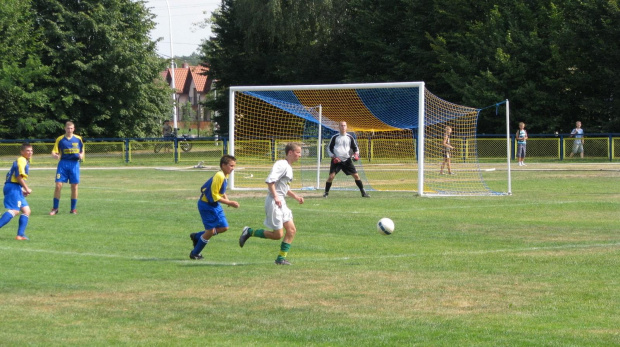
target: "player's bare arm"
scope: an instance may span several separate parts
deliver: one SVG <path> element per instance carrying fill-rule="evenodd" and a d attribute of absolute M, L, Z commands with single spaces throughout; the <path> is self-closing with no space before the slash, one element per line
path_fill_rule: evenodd
<path fill-rule="evenodd" d="M 234 208 L 238 208 L 240 205 L 237 201 L 229 200 L 226 194 L 225 193 L 219 201 L 221 203 Z"/>
<path fill-rule="evenodd" d="M 272 183 L 267 183 L 268 187 L 268 190 L 273 197 L 275 202 L 278 207 L 282 207 L 282 203 L 276 193 L 275 186 L 275 182 Z"/>
<path fill-rule="evenodd" d="M 21 175 L 18 175 L 16 179 L 21 186 L 24 194 L 26 196 L 32 193 L 32 190 L 30 189 Z"/>
<path fill-rule="evenodd" d="M 300 205 L 304 203 L 304 198 L 296 194 L 290 190 L 287 193 L 288 196 L 298 201 Z"/>

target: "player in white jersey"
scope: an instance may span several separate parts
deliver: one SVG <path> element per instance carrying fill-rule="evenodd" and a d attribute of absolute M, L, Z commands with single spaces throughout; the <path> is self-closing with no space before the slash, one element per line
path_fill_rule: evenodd
<path fill-rule="evenodd" d="M 327 198 L 335 176 L 342 170 L 347 175 L 352 175 L 363 197 L 367 198 L 371 197 L 365 192 L 363 184 L 353 162 L 359 160 L 359 148 L 356 141 L 353 136 L 347 133 L 347 124 L 345 121 L 341 121 L 339 125 L 339 134 L 333 135 L 327 148 L 328 155 L 332 158 L 330 166 L 330 172 L 325 187 L 323 197 Z"/>
<path fill-rule="evenodd" d="M 272 231 L 261 229 L 253 229 L 246 226 L 243 230 L 239 240 L 240 247 L 243 247 L 246 241 L 252 236 L 275 240 L 280 240 L 284 236 L 283 242 L 281 244 L 279 253 L 275 261 L 276 265 L 292 265 L 286 258 L 296 233 L 296 229 L 293 219 L 292 211 L 288 208 L 285 198 L 287 196 L 292 197 L 303 205 L 304 199 L 290 190 L 290 183 L 293 179 L 293 170 L 291 164 L 299 160 L 301 156 L 301 145 L 294 143 L 288 143 L 285 148 L 286 158 L 275 163 L 265 182 L 268 188 L 268 194 L 265 200 L 265 209 L 266 217 L 264 223 L 266 227 L 272 229 Z"/>

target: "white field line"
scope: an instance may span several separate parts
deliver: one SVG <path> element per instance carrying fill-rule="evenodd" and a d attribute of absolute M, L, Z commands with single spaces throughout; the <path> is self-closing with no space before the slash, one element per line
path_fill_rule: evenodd
<path fill-rule="evenodd" d="M 297 262 L 325 262 L 372 259 L 428 257 L 472 256 L 500 253 L 520 253 L 540 251 L 579 249 L 612 248 L 620 247 L 620 241 L 615 243 L 591 244 L 573 244 L 553 246 L 532 247 L 509 249 L 484 250 L 476 251 L 462 251 L 435 253 L 417 254 L 416 253 L 410 254 L 375 255 L 331 258 L 303 258 L 296 257 Z M 166 258 L 132 256 L 113 254 L 105 254 L 85 252 L 85 253 L 78 252 L 47 250 L 48 249 L 27 249 L 28 252 L 34 252 L 58 255 L 103 258 L 110 258 L 143 261 L 162 261 L 178 263 L 189 263 L 197 265 L 211 265 L 228 266 L 251 265 L 263 264 L 272 262 L 219 262 L 186 260 Z M 25 249 L 21 247 L 17 248 L 4 246 L 0 246 L 0 250 L 25 252 Z"/>
<path fill-rule="evenodd" d="M 343 257 L 337 258 L 313 259 L 303 260 L 311 262 L 315 261 L 319 262 L 323 261 L 346 260 L 372 259 L 399 258 L 428 257 L 470 256 L 500 253 L 519 253 L 539 251 L 578 249 L 611 248 L 620 247 L 620 242 L 615 242 L 617 243 L 583 245 L 575 244 L 556 246 L 530 247 L 524 248 L 507 249 L 468 251 L 444 252 L 436 254 L 432 253 L 424 254 L 400 254 L 373 256 Z"/>

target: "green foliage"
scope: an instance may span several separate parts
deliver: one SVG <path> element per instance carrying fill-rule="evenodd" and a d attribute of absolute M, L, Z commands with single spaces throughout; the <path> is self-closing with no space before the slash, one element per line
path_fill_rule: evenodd
<path fill-rule="evenodd" d="M 577 118 L 582 120 L 587 132 L 620 132 L 620 78 L 618 69 L 620 14 L 616 1 L 586 1 L 534 2 L 451 0 L 405 0 L 383 1 L 364 0 L 330 1 L 240 1 L 224 0 L 220 9 L 211 20 L 214 37 L 203 45 L 202 52 L 214 78 L 219 80 L 220 97 L 208 106 L 220 111 L 222 125 L 228 124 L 226 87 L 233 85 L 253 85 L 361 82 L 424 81 L 433 93 L 449 101 L 476 107 L 485 107 L 507 99 L 511 101 L 513 119 L 526 122 L 531 133 L 569 132 Z M 485 133 L 500 133 L 504 131 L 503 118 L 488 113 L 479 122 L 479 131 Z"/>
<path fill-rule="evenodd" d="M 4 33 L 0 37 L 0 137 L 26 138 L 30 134 L 40 133 L 45 134 L 50 130 L 54 128 L 54 124 L 46 119 L 47 114 L 50 89 L 40 86 L 47 80 L 50 69 L 42 64 L 38 53 L 41 47 L 41 32 L 35 29 L 33 25 L 34 17 L 29 10 L 30 1 L 6 0 L 0 6 L 0 32 Z"/>
<path fill-rule="evenodd" d="M 160 120 L 166 117 L 171 108 L 168 87 L 160 81 L 159 74 L 164 68 L 164 63 L 155 55 L 155 43 L 149 40 L 148 32 L 155 26 L 151 16 L 142 3 L 126 0 L 84 0 L 79 2 L 64 0 L 33 0 L 25 2 L 14 2 L 20 6 L 6 16 L 11 21 L 3 22 L 10 34 L 4 41 L 8 55 L 2 54 L 3 58 L 11 57 L 10 64 L 3 61 L 2 68 L 0 101 L 3 105 L 3 112 L 0 119 L 6 137 L 54 137 L 63 130 L 65 120 L 73 120 L 76 124 L 78 134 L 88 137 L 125 137 L 154 135 L 159 131 Z"/>
<path fill-rule="evenodd" d="M 210 69 L 209 73 L 213 79 L 218 81 L 218 98 L 206 105 L 211 108 L 218 110 L 220 115 L 216 120 L 221 126 L 220 133 L 227 133 L 228 123 L 228 97 L 225 89 L 232 85 L 250 85 L 308 83 L 335 83 L 341 81 L 344 77 L 337 61 L 340 54 L 339 48 L 334 46 L 331 38 L 335 35 L 335 25 L 344 15 L 339 5 L 327 0 L 317 1 L 286 1 L 280 0 L 258 1 L 245 0 L 241 1 L 223 0 L 221 8 L 213 14 L 212 25 L 213 38 L 205 43 L 202 48 L 203 57 Z"/>
<path fill-rule="evenodd" d="M 280 242 L 251 238 L 242 249 L 237 242 L 242 226 L 260 227 L 264 218 L 264 192 L 227 191 L 228 198 L 241 202 L 239 209 L 225 208 L 231 230 L 213 237 L 203 252 L 204 261 L 188 260 L 191 244 L 189 234 L 203 228 L 196 206 L 200 187 L 214 172 L 217 160 L 212 161 L 213 170 L 161 170 L 149 167 L 90 171 L 84 164 L 77 215 L 69 215 L 68 187 L 64 188 L 58 216 L 48 216 L 53 190 L 53 169 L 32 171 L 28 182 L 34 193 L 27 198 L 32 210 L 27 231 L 30 241 L 14 241 L 17 219 L 0 229 L 0 322 L 0 341 L 5 345 L 78 346 L 172 346 L 187 345 L 234 346 L 613 346 L 619 345 L 618 280 L 620 273 L 620 197 L 617 190 L 618 170 L 586 170 L 578 165 L 557 165 L 549 170 L 513 172 L 513 197 L 418 198 L 403 192 L 373 193 L 372 199 L 361 199 L 356 191 L 333 191 L 329 199 L 320 198 L 320 192 L 302 191 L 306 203 L 300 205 L 289 199 L 298 231 L 287 258 L 295 265 L 284 268 L 273 264 Z M 394 220 L 397 228 L 392 236 L 380 236 L 374 229 L 379 218 L 388 216 Z"/>

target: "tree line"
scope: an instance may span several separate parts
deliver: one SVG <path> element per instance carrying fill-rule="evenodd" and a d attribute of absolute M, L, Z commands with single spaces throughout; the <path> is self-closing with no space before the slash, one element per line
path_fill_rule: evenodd
<path fill-rule="evenodd" d="M 587 132 L 620 132 L 619 98 L 620 74 L 620 11 L 616 0 L 550 0 L 521 2 L 508 0 L 395 0 L 387 1 L 365 0 L 223 0 L 221 6 L 210 20 L 214 36 L 201 46 L 202 57 L 222 91 L 233 85 L 260 85 L 367 82 L 425 81 L 428 89 L 443 99 L 456 103 L 480 108 L 510 99 L 512 120 L 525 122 L 532 133 L 570 132 L 576 120 L 581 120 Z M 480 133 L 501 133 L 505 131 L 504 118 L 491 111 L 482 113 L 478 125 Z M 221 124 L 227 124 L 227 93 L 218 93 L 219 99 L 212 102 L 211 107 L 220 110 Z"/>
<path fill-rule="evenodd" d="M 515 122 L 524 121 L 531 133 L 569 132 L 576 120 L 581 120 L 587 132 L 620 132 L 619 100 L 620 16 L 617 0 L 547 0 L 519 2 L 504 0 L 222 0 L 220 8 L 204 21 L 214 33 L 200 48 L 199 56 L 217 82 L 217 99 L 208 101 L 207 107 L 219 111 L 221 132 L 226 133 L 228 106 L 227 87 L 235 85 L 262 85 L 424 81 L 431 92 L 448 101 L 474 107 L 485 107 L 507 99 L 511 101 L 511 117 Z M 132 0 L 2 0 L 0 7 L 0 138 L 52 138 L 62 131 L 65 120 L 74 120 L 81 135 L 88 137 L 136 137 L 158 135 L 162 119 L 171 118 L 170 88 L 158 77 L 168 64 L 157 55 L 149 33 L 155 26 L 153 15 L 142 1 Z M 481 113 L 479 133 L 500 133 L 504 131 L 503 118 L 490 111 Z"/>
<path fill-rule="evenodd" d="M 22 139 L 29 138 L 54 138 L 63 132 L 65 121 L 72 120 L 76 125 L 77 133 L 86 137 L 126 137 L 149 136 L 160 132 L 161 120 L 171 113 L 171 91 L 159 75 L 165 68 L 165 61 L 157 56 L 154 42 L 148 37 L 155 24 L 152 16 L 142 3 L 126 0 L 3 0 L 0 4 L 0 120 L 0 138 Z"/>

